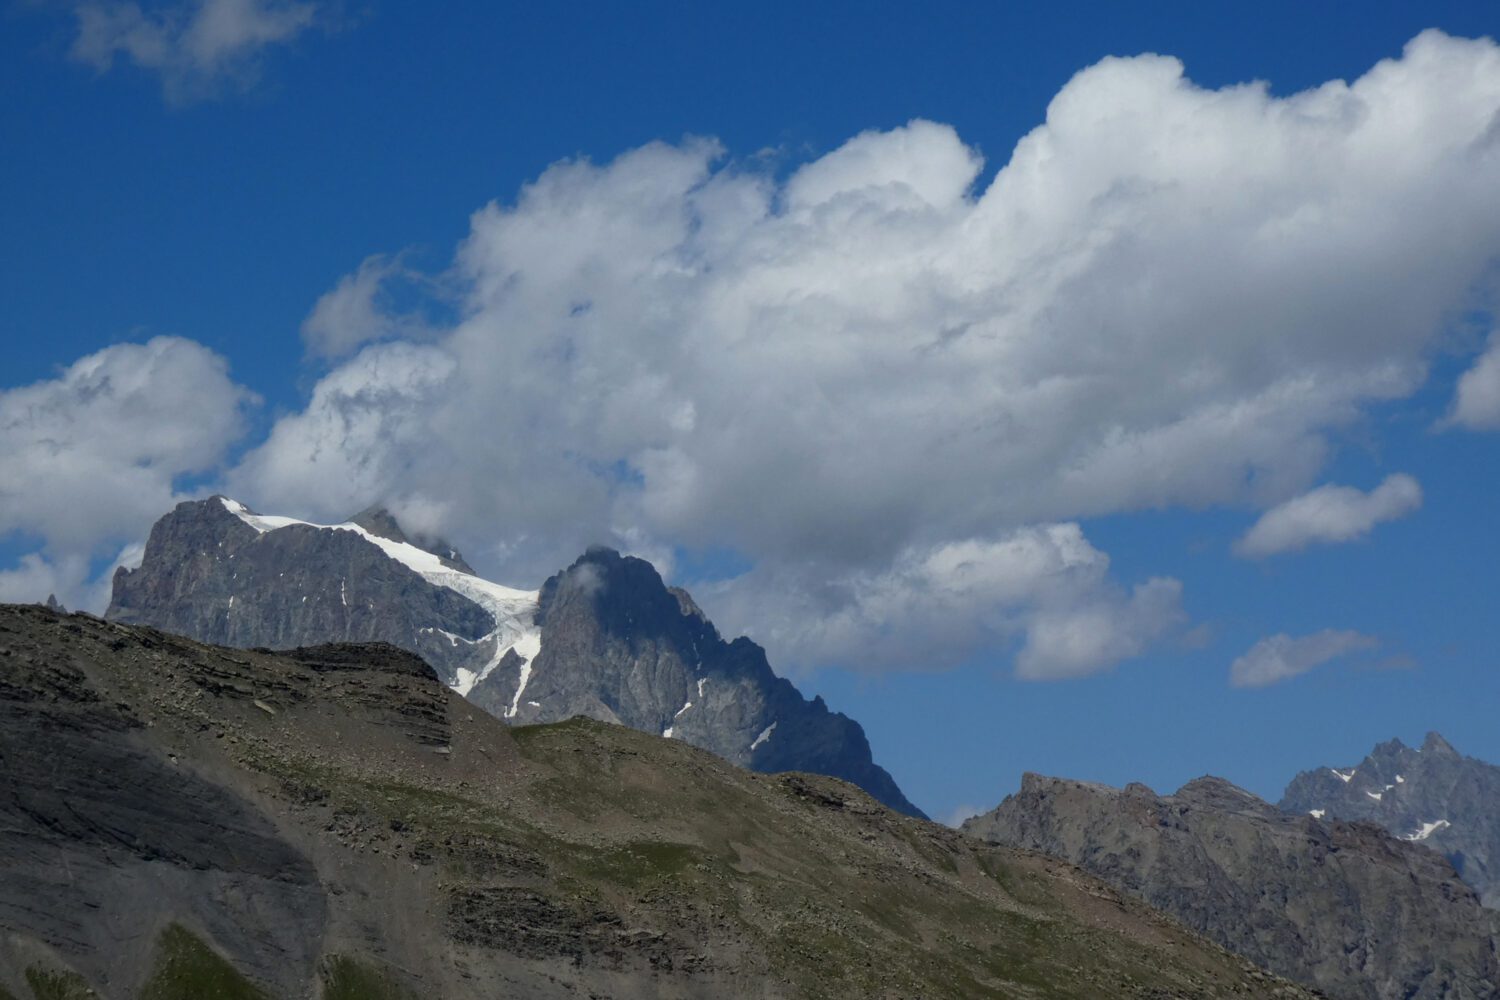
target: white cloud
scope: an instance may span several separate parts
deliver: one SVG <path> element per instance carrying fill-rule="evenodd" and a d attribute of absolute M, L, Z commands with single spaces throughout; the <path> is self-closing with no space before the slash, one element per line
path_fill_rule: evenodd
<path fill-rule="evenodd" d="M 181 476 L 214 470 L 244 428 L 244 410 L 255 398 L 230 380 L 224 359 L 193 341 L 160 336 L 144 344 L 118 344 L 78 360 L 53 379 L 0 392 L 0 466 L 6 473 L 0 488 L 0 538 L 11 535 L 42 538 L 46 551 L 24 559 L 18 568 L 6 571 L 0 591 L 17 599 L 43 599 L 51 589 L 72 606 L 93 607 L 94 599 L 80 596 L 91 557 L 143 537 L 149 525 L 179 498 L 174 485 Z"/>
<path fill-rule="evenodd" d="M 78 29 L 70 55 L 104 73 L 112 68 L 120 55 L 140 68 L 159 73 L 166 97 L 177 102 L 205 96 L 227 81 L 243 84 L 254 81 L 259 60 L 270 46 L 287 43 L 314 25 L 320 12 L 316 3 L 281 0 L 190 0 L 145 8 L 128 0 L 90 0 L 73 5 Z"/>
<path fill-rule="evenodd" d="M 288 509 L 330 517 L 344 517 L 375 501 L 386 501 L 398 486 L 422 500 L 430 523 L 442 497 L 441 481 L 429 482 L 416 472 L 416 457 L 426 448 L 442 449 L 459 462 L 430 419 L 455 380 L 456 364 L 450 355 L 437 349 L 402 343 L 372 346 L 316 384 L 309 406 L 301 413 L 278 422 L 267 440 L 229 474 L 229 489 L 235 496 L 274 496 L 277 502 L 266 509 Z M 487 471 L 462 464 L 442 472 L 446 477 L 471 475 L 483 479 Z"/>
<path fill-rule="evenodd" d="M 1160 506 L 1272 502 L 1307 488 L 1324 464 L 1329 434 L 1420 385 L 1446 317 L 1483 302 L 1500 242 L 1500 55 L 1494 45 L 1428 33 L 1360 79 L 1277 99 L 1261 84 L 1203 91 L 1169 58 L 1108 59 L 1072 79 L 986 189 L 974 188 L 982 162 L 949 127 L 927 122 L 860 135 L 784 180 L 730 161 L 713 141 L 647 145 L 606 164 L 560 162 L 506 204 L 479 210 L 443 286 L 462 288 L 461 321 L 438 330 L 391 312 L 383 283 L 410 274 L 392 260 L 374 257 L 315 305 L 305 329 L 310 348 L 333 357 L 358 348 L 226 478 L 231 490 L 266 508 L 332 518 L 379 499 L 461 542 L 492 544 L 476 561 L 530 584 L 600 538 L 659 558 L 679 548 L 733 549 L 755 568 L 703 597 L 712 614 L 765 640 L 778 662 L 945 665 L 997 644 L 1013 647 L 1021 677 L 1091 674 L 1143 652 L 1183 622 L 1177 580 L 1116 581 L 1075 520 Z M 40 535 L 45 549 L 3 576 L 5 593 L 56 583 L 76 595 L 91 584 L 80 560 L 135 537 L 175 499 L 174 481 L 220 462 L 248 398 L 211 352 L 181 340 L 105 350 L 51 381 L 0 395 L 0 452 L 11 481 L 0 490 L 0 533 Z M 311 6 L 216 0 L 152 14 L 128 5 L 88 5 L 78 55 L 106 66 L 119 51 L 177 81 L 204 81 L 304 29 Z M 1421 502 L 1415 480 L 1395 476 L 1370 494 L 1327 486 L 1271 510 L 1240 544 L 1251 555 L 1355 536 Z M 1460 383 L 1454 420 L 1484 422 L 1486 361 Z"/>
<path fill-rule="evenodd" d="M 1419 482 L 1409 475 L 1393 473 L 1368 494 L 1352 487 L 1328 484 L 1286 501 L 1266 511 L 1234 547 L 1240 556 L 1259 558 L 1280 553 L 1299 551 L 1311 545 L 1341 543 L 1363 538 L 1378 524 L 1407 516 L 1421 507 L 1423 496 Z"/>
<path fill-rule="evenodd" d="M 17 566 L 9 569 L 0 569 L 0 603 L 42 603 L 49 595 L 56 596 L 71 609 L 75 606 L 67 604 L 67 597 L 76 594 L 84 585 L 89 570 L 88 559 L 73 555 L 57 562 L 49 560 L 40 553 L 29 553 L 21 557 Z"/>
<path fill-rule="evenodd" d="M 706 141 L 647 145 L 606 164 L 559 162 L 507 203 L 477 211 L 446 282 L 464 289 L 460 322 L 417 345 L 370 347 L 324 379 L 305 412 L 287 417 L 234 480 L 260 506 L 336 517 L 370 498 L 443 505 L 450 538 L 499 543 L 479 560 L 519 581 L 539 579 L 592 540 L 628 537 L 637 548 L 731 548 L 756 568 L 709 598 L 713 615 L 775 603 L 748 590 L 779 585 L 814 594 L 831 624 L 770 645 L 779 663 L 801 644 L 845 660 L 879 660 L 900 635 L 939 636 L 941 578 L 912 568 L 955 545 L 1002 546 L 1028 527 L 1151 508 L 1273 502 L 1308 488 L 1324 465 L 1331 434 L 1422 385 L 1447 317 L 1468 306 L 1500 251 L 1500 49 L 1427 32 L 1362 77 L 1278 99 L 1261 84 L 1202 90 L 1172 58 L 1107 59 L 1073 78 L 986 188 L 974 188 L 981 160 L 949 127 L 927 122 L 863 135 L 780 181 Z M 1175 604 L 1175 582 L 1076 591 L 1076 608 L 1041 603 L 1021 627 L 1020 670 L 1037 676 L 1086 671 L 1145 647 Z M 867 621 L 873 596 L 908 583 L 931 592 L 877 635 L 836 623 Z M 934 640 L 953 658 L 963 643 Z"/>
<path fill-rule="evenodd" d="M 1452 411 L 1447 423 L 1475 430 L 1489 430 L 1500 429 L 1500 335 L 1493 335 L 1488 348 L 1459 380 Z"/>
<path fill-rule="evenodd" d="M 820 563 L 797 569 L 778 566 L 763 567 L 702 596 L 730 631 L 742 631 L 776 652 L 782 667 L 836 663 L 856 669 L 932 669 L 950 667 L 976 651 L 1019 643 L 1016 675 L 1029 680 L 1065 679 L 1100 672 L 1139 653 L 1186 620 L 1180 608 L 1180 583 L 1170 579 L 1153 579 L 1129 591 L 1109 578 L 1109 557 L 1089 543 L 1077 523 L 1023 527 L 993 540 L 973 539 L 905 550 L 885 570 L 858 569 L 828 580 Z"/>
<path fill-rule="evenodd" d="M 323 357 L 341 357 L 369 342 L 387 340 L 402 336 L 419 337 L 425 327 L 417 317 L 393 312 L 386 297 L 386 288 L 394 280 L 410 276 L 399 260 L 381 255 L 373 255 L 365 260 L 356 272 L 342 278 L 334 288 L 319 298 L 302 325 L 303 338 L 312 352 Z"/>
<path fill-rule="evenodd" d="M 1231 684 L 1236 687 L 1264 687 L 1300 675 L 1336 658 L 1376 647 L 1378 640 L 1354 631 L 1329 629 L 1297 638 L 1282 633 L 1260 640 L 1247 652 L 1232 663 L 1230 671 Z"/>

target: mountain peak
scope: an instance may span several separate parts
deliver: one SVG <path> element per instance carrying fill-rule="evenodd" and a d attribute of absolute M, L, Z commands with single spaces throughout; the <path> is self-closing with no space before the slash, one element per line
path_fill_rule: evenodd
<path fill-rule="evenodd" d="M 1394 737 L 1389 740 L 1376 745 L 1371 756 L 1398 756 L 1409 749 L 1401 739 Z"/>
<path fill-rule="evenodd" d="M 1427 732 L 1421 749 L 1424 753 L 1458 757 L 1460 755 L 1454 747 L 1443 737 L 1435 731 Z"/>
<path fill-rule="evenodd" d="M 478 575 L 457 550 L 444 539 L 420 536 L 414 537 L 405 533 L 394 514 L 387 508 L 377 504 L 368 507 L 349 518 L 349 522 L 362 528 L 371 534 L 395 542 L 409 544 L 435 555 L 449 568 L 472 575 Z"/>
<path fill-rule="evenodd" d="M 1273 807 L 1252 793 L 1235 785 L 1226 779 L 1208 774 L 1189 781 L 1172 796 L 1178 800 L 1222 810 L 1235 810 L 1272 811 Z"/>
<path fill-rule="evenodd" d="M 1500 815 L 1493 804 L 1500 801 L 1500 767 L 1463 755 L 1437 732 L 1428 732 L 1418 750 L 1393 739 L 1378 745 L 1356 769 L 1322 767 L 1302 772 L 1290 782 L 1279 806 L 1284 812 L 1376 824 L 1404 842 L 1414 842 L 1448 856 L 1461 878 L 1479 892 L 1485 906 L 1500 907 Z"/>
<path fill-rule="evenodd" d="M 364 528 L 372 534 L 397 542 L 412 544 L 411 539 L 405 534 L 396 518 L 387 508 L 377 505 L 372 505 L 350 517 L 347 521 Z"/>

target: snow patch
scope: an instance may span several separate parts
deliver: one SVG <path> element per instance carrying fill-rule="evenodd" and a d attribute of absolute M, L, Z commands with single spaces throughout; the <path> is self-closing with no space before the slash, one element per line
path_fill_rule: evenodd
<path fill-rule="evenodd" d="M 703 698 L 704 688 L 707 678 L 699 678 L 697 681 L 697 686 L 698 698 Z"/>
<path fill-rule="evenodd" d="M 673 738 L 674 728 L 675 727 L 669 726 L 662 731 L 662 737 L 670 739 Z"/>
<path fill-rule="evenodd" d="M 1425 840 L 1434 833 L 1451 825 L 1445 818 L 1431 822 L 1424 822 L 1418 830 L 1412 834 L 1404 837 L 1405 840 L 1415 842 Z"/>
<path fill-rule="evenodd" d="M 1372 799 L 1376 801 L 1381 801 L 1382 799 L 1383 793 L 1379 792 L 1372 792 L 1368 791 L 1364 793 Z"/>
<path fill-rule="evenodd" d="M 1351 781 L 1354 776 L 1357 772 L 1357 769 L 1351 769 L 1347 774 L 1336 769 L 1330 769 L 1333 774 L 1346 784 Z"/>
<path fill-rule="evenodd" d="M 1309 813 L 1313 818 L 1321 820 L 1326 814 L 1326 810 L 1322 809 L 1314 809 L 1309 811 Z"/>
<path fill-rule="evenodd" d="M 1395 781 L 1397 784 L 1401 784 L 1405 783 L 1405 778 L 1399 774 L 1395 776 Z"/>
<path fill-rule="evenodd" d="M 685 703 L 683 707 L 676 712 L 674 716 L 674 720 L 678 718 L 693 706 L 693 702 L 690 700 Z"/>
<path fill-rule="evenodd" d="M 418 631 L 423 634 L 437 634 L 442 636 L 450 642 L 450 646 L 457 646 L 460 642 L 469 645 L 474 645 L 484 641 L 487 636 L 478 640 L 472 640 L 440 628 L 434 627 L 422 627 Z"/>
<path fill-rule="evenodd" d="M 760 733 L 749 748 L 752 752 L 764 743 L 768 741 L 777 724 L 774 721 Z"/>
<path fill-rule="evenodd" d="M 517 688 L 511 704 L 506 713 L 506 718 L 513 718 L 517 713 L 522 695 L 531 677 L 533 660 L 540 650 L 541 636 L 539 630 L 533 629 L 523 634 L 507 651 L 512 648 L 521 659 Z M 496 665 L 505 654 L 501 651 L 493 662 Z M 486 675 L 491 666 L 481 675 L 481 679 Z"/>

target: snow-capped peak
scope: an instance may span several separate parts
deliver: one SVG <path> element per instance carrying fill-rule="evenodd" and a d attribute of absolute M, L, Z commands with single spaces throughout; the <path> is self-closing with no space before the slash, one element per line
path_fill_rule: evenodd
<path fill-rule="evenodd" d="M 299 524 L 322 530 L 349 531 L 378 547 L 388 556 L 415 572 L 431 584 L 449 589 L 472 601 L 490 613 L 496 627 L 477 642 L 495 642 L 493 655 L 479 671 L 461 670 L 451 686 L 463 696 L 496 668 L 510 650 L 514 649 L 522 661 L 515 699 L 506 714 L 510 718 L 516 714 L 521 694 L 530 678 L 532 662 L 540 646 L 540 633 L 534 623 L 540 593 L 505 586 L 447 566 L 439 556 L 407 542 L 385 538 L 351 522 L 323 525 L 288 517 L 257 514 L 236 500 L 220 496 L 223 506 L 242 521 L 262 534 Z"/>

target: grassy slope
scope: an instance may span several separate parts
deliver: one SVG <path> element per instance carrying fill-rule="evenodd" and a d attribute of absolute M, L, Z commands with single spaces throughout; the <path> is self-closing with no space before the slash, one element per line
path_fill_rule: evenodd
<path fill-rule="evenodd" d="M 327 998 L 415 995 L 487 996 L 517 968 L 612 995 L 1097 998 L 1298 996 L 1159 916 L 1062 863 L 981 844 L 943 827 L 891 813 L 850 785 L 810 775 L 754 775 L 679 742 L 585 720 L 511 730 L 414 672 L 333 670 L 262 653 L 218 650 L 157 633 L 27 612 L 28 626 L 47 627 L 109 701 L 131 706 L 157 746 L 249 795 L 299 842 L 374 892 L 385 875 L 402 879 L 402 908 L 422 916 L 403 925 L 387 912 L 371 919 L 383 938 L 367 961 L 324 954 L 320 993 Z M 198 982 L 225 973 L 213 948 L 182 939 L 158 966 L 149 1000 L 175 1000 L 161 969 L 192 968 Z M 215 996 L 255 998 L 254 988 L 224 979 Z M 355 905 L 343 890 L 329 898 L 335 907 Z"/>
<path fill-rule="evenodd" d="M 303 798 L 319 799 L 331 813 L 363 817 L 368 827 L 398 830 L 401 845 L 441 865 L 455 936 L 468 943 L 490 932 L 524 951 L 533 946 L 623 951 L 654 967 L 687 972 L 718 969 L 742 980 L 771 979 L 807 996 L 912 996 L 1119 997 L 1135 995 L 1254 995 L 1240 962 L 1202 944 L 1137 904 L 1126 902 L 1065 866 L 1033 856 L 981 846 L 957 833 L 886 811 L 850 785 L 807 775 L 759 776 L 735 769 L 696 749 L 622 728 L 578 718 L 566 723 L 513 730 L 526 777 L 498 796 L 357 776 L 306 758 L 260 760 Z M 549 906 L 524 908 L 530 924 L 508 921 L 519 893 L 544 897 Z M 611 932 L 623 928 L 635 932 L 633 941 Z"/>

